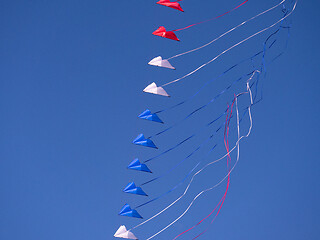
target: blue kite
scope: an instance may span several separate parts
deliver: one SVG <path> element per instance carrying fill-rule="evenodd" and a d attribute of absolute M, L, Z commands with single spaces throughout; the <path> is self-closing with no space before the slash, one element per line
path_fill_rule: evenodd
<path fill-rule="evenodd" d="M 146 164 L 144 164 L 140 163 L 139 159 L 138 158 L 134 159 L 128 166 L 128 170 L 129 169 L 140 171 L 152 173 L 152 171 L 148 168 Z"/>
<path fill-rule="evenodd" d="M 150 113 L 152 112 L 148 109 L 146 110 L 138 116 L 139 118 L 147 120 L 156 122 L 160 123 L 164 123 L 158 116 L 156 113 Z"/>
<path fill-rule="evenodd" d="M 134 144 L 144 146 L 158 149 L 155 144 L 154 144 L 152 140 L 148 139 L 145 138 L 143 134 L 139 134 L 133 142 Z"/>
<path fill-rule="evenodd" d="M 148 196 L 142 189 L 141 187 L 137 187 L 134 182 L 132 182 L 128 184 L 123 190 L 123 192 L 128 193 L 139 195 L 146 196 Z"/>
<path fill-rule="evenodd" d="M 119 215 L 124 216 L 132 217 L 137 218 L 141 218 L 141 219 L 143 218 L 136 210 L 132 209 L 131 208 L 128 204 L 125 204 L 119 213 Z"/>

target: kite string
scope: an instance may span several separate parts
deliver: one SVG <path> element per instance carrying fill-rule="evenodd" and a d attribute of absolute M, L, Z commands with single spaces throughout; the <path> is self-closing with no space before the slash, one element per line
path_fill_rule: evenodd
<path fill-rule="evenodd" d="M 167 60 L 173 59 L 174 58 L 179 57 L 186 54 L 199 50 L 210 45 L 224 36 L 235 30 L 243 25 L 264 14 L 276 8 L 285 2 L 287 0 L 283 0 L 278 4 L 277 4 L 274 6 L 246 20 L 240 24 L 232 28 L 226 32 L 222 34 L 213 40 L 206 44 L 197 48 L 181 53 L 166 59 Z"/>
<path fill-rule="evenodd" d="M 219 18 L 237 9 L 243 5 L 247 2 L 249 1 L 247 0 L 245 0 L 245 1 L 236 7 L 216 17 L 203 21 L 193 24 L 190 25 L 186 27 L 178 29 L 172 30 L 173 32 L 175 31 L 179 31 L 184 30 L 197 25 L 211 21 Z"/>
<path fill-rule="evenodd" d="M 254 37 L 262 33 L 278 24 L 280 22 L 281 22 L 292 14 L 296 7 L 298 0 L 296 0 L 292 10 L 287 15 L 283 17 L 279 20 L 267 27 L 253 34 L 230 47 L 222 52 L 212 59 L 206 63 L 201 65 L 201 66 L 189 73 L 180 78 L 177 79 L 162 85 L 160 86 L 163 87 L 179 81 L 193 74 L 201 69 L 214 61 L 229 51 L 245 42 Z"/>
<path fill-rule="evenodd" d="M 179 197 L 173 202 L 162 210 L 153 216 L 149 218 L 143 222 L 135 226 L 128 230 L 129 231 L 130 231 L 139 227 L 145 224 L 158 216 L 164 212 L 171 207 L 186 195 L 195 177 L 199 174 L 205 169 L 211 165 L 220 161 L 224 159 L 227 155 L 226 153 L 225 155 L 214 161 L 207 164 L 193 175 L 186 188 L 182 195 Z M 250 78 L 247 83 L 247 86 L 248 92 L 245 92 L 250 94 L 250 106 L 248 107 L 248 111 L 250 123 L 250 126 L 247 134 L 240 137 L 237 141 L 235 145 L 229 152 L 230 154 L 236 148 L 239 143 L 243 138 L 247 138 L 250 134 L 252 129 L 252 124 L 251 107 L 253 104 L 252 97 L 252 93 L 249 84 L 249 82 L 253 77 L 256 72 L 261 72 L 257 70 L 256 70 L 252 76 Z M 216 187 L 222 183 L 226 178 L 228 176 L 225 176 L 221 181 L 211 188 L 212 189 Z M 195 197 L 194 201 L 204 192 L 205 192 L 210 190 L 205 190 L 199 194 Z M 238 97 L 245 93 L 241 93 L 243 94 L 238 94 L 237 97 Z M 235 166 L 230 170 L 230 174 L 231 173 Z M 187 209 L 188 212 L 188 210 L 191 206 Z M 160 231 L 162 232 L 164 229 Z M 181 215 L 180 218 L 182 217 Z M 167 228 L 170 226 L 166 227 Z"/>

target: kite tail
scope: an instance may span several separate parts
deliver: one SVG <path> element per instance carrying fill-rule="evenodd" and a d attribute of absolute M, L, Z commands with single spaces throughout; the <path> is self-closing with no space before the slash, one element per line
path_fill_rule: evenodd
<path fill-rule="evenodd" d="M 232 109 L 231 107 L 231 111 L 227 126 L 225 128 L 224 141 L 226 149 L 228 154 L 227 161 L 228 174 L 227 187 L 224 195 L 215 209 L 220 205 L 218 212 L 212 220 L 210 224 L 212 224 L 219 214 L 226 198 L 227 193 L 229 188 L 230 182 L 230 174 L 229 161 L 231 164 L 231 158 L 229 148 L 229 131 L 230 121 L 232 113 Z M 194 240 L 196 239 L 208 231 L 209 227 L 206 228 L 206 229 L 194 238 L 192 239 Z M 206 218 L 208 218 L 215 210 L 211 212 Z M 238 106 L 236 106 L 237 110 L 237 117 L 238 115 Z M 235 98 L 232 105 L 233 105 L 235 100 L 236 100 L 236 96 Z M 238 131 L 238 137 L 240 136 Z M 222 202 L 221 204 L 219 203 Z"/>
<path fill-rule="evenodd" d="M 219 210 L 216 216 L 218 215 L 222 206 L 228 190 L 230 181 L 230 174 L 228 177 L 227 187 L 224 195 L 219 202 L 212 212 L 195 225 L 187 230 L 181 233 L 172 240 L 176 240 L 177 238 L 190 231 L 199 225 L 213 214 L 218 207 L 220 206 Z M 225 127 L 224 136 L 224 141 L 228 155 L 227 160 L 227 166 L 230 172 L 229 165 L 229 161 L 231 161 L 231 158 L 229 152 L 229 144 L 228 137 L 229 129 L 229 125 L 232 114 L 232 110 L 235 99 L 234 98 L 230 111 L 231 112 L 227 114 Z M 228 108 L 229 110 L 229 105 Z M 226 140 L 227 137 L 227 142 Z M 221 207 L 220 205 L 221 203 Z"/>
<path fill-rule="evenodd" d="M 216 17 L 203 21 L 193 24 L 190 25 L 186 27 L 178 29 L 172 30 L 173 31 L 179 31 L 184 30 L 197 25 L 211 21 L 219 18 L 223 16 L 228 14 L 237 9 L 243 5 L 247 2 L 249 1 L 247 0 L 245 0 L 245 1 L 236 7 Z"/>

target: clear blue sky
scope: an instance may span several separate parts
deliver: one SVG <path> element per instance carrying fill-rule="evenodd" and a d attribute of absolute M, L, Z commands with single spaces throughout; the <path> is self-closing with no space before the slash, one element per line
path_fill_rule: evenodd
<path fill-rule="evenodd" d="M 178 28 L 221 14 L 242 1 L 183 0 L 184 13 L 163 7 L 150 0 L 128 1 L 93 0 L 20 1 L 0 1 L 0 217 L 0 240 L 97 240 L 110 239 L 121 223 L 131 228 L 141 221 L 116 215 L 124 203 L 137 204 L 143 202 L 143 198 L 122 193 L 121 189 L 130 181 L 142 182 L 148 179 L 146 175 L 127 170 L 128 163 L 136 157 L 143 159 L 152 156 L 154 152 L 130 144 L 134 137 L 141 132 L 150 135 L 164 128 L 136 118 L 146 107 L 155 111 L 187 97 L 199 86 L 236 62 L 261 50 L 266 35 L 256 38 L 230 53 L 184 82 L 167 88 L 173 98 L 167 99 L 142 93 L 142 89 L 151 82 L 165 83 L 190 71 L 232 44 L 279 18 L 279 10 L 257 21 L 201 52 L 173 60 L 172 64 L 178 68 L 174 71 L 148 66 L 146 62 L 159 55 L 168 57 L 207 42 L 236 24 L 279 1 L 250 1 L 238 10 L 218 20 L 177 33 L 181 43 L 152 36 L 152 31 L 162 25 L 170 29 Z M 263 87 L 263 101 L 254 108 L 254 127 L 251 137 L 242 143 L 240 162 L 231 177 L 231 184 L 227 199 L 219 217 L 202 239 L 230 239 L 265 240 L 269 239 L 318 240 L 320 195 L 319 186 L 319 90 L 318 67 L 320 18 L 318 12 L 320 5 L 318 1 L 300 1 L 292 19 L 293 23 L 288 48 L 283 56 L 269 66 Z M 223 193 L 224 186 L 202 198 L 192 212 L 168 231 L 155 239 L 170 239 L 209 213 Z M 183 204 L 176 209 L 133 232 L 142 239 L 159 230 L 185 208 Z M 196 118 L 191 122 L 155 141 L 163 150 L 198 128 Z M 161 115 L 166 122 L 172 123 L 183 117 L 185 113 L 206 102 L 208 98 L 203 95 L 190 105 Z M 185 146 L 179 151 L 150 165 L 156 176 L 183 156 L 189 148 Z M 177 174 L 144 189 L 155 197 L 172 186 L 182 175 Z M 182 186 L 173 195 L 138 211 L 145 217 L 149 217 L 179 195 L 186 185 Z M 212 108 L 204 110 L 205 115 L 200 120 L 207 122 L 217 115 L 230 98 L 225 97 Z M 202 181 L 196 182 L 192 194 L 216 182 L 211 170 L 204 175 Z M 206 91 L 221 91 L 226 85 L 221 82 Z M 193 164 L 187 163 L 179 170 L 185 173 Z M 281 34 L 278 43 L 285 42 L 287 34 Z M 225 80 L 230 81 L 238 76 L 236 71 Z M 225 169 L 217 167 L 217 174 Z M 192 198 L 186 198 L 185 204 Z"/>

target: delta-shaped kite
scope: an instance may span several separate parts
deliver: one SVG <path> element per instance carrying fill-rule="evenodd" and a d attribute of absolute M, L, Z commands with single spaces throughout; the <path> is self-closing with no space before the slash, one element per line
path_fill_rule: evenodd
<path fill-rule="evenodd" d="M 161 0 L 156 3 L 158 4 L 172 8 L 178 10 L 182 12 L 184 12 L 184 10 L 183 10 L 178 2 L 182 0 L 177 0 L 176 2 L 172 2 L 169 0 Z"/>

